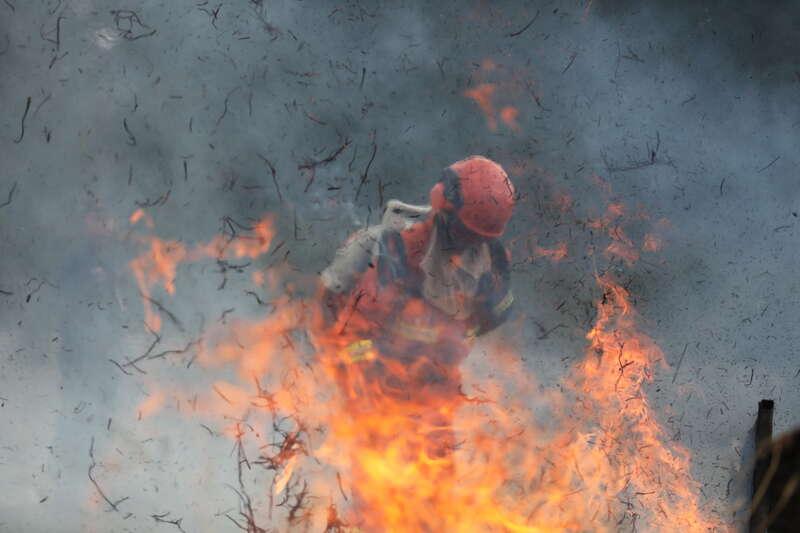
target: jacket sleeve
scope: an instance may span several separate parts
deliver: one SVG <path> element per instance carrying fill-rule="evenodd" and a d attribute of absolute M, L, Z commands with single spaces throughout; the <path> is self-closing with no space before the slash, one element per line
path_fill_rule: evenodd
<path fill-rule="evenodd" d="M 345 295 L 355 288 L 361 275 L 370 265 L 377 248 L 381 232 L 378 227 L 371 227 L 359 231 L 352 235 L 344 245 L 339 249 L 330 265 L 321 272 L 321 280 L 326 290 L 333 294 Z"/>
<path fill-rule="evenodd" d="M 475 307 L 473 317 L 474 322 L 472 330 L 475 335 L 481 335 L 494 329 L 506 321 L 512 313 L 514 298 L 510 283 L 510 261 L 508 252 L 500 241 L 494 240 L 489 243 L 492 260 L 492 271 L 484 274 L 479 281 L 477 294 L 474 303 Z"/>

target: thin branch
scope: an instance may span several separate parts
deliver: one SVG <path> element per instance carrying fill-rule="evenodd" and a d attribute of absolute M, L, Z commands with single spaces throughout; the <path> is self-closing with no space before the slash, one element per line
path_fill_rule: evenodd
<path fill-rule="evenodd" d="M 535 16 L 523 27 L 518 31 L 507 34 L 507 37 L 515 37 L 520 35 L 523 33 L 536 21 L 540 14 L 540 10 L 537 9 Z"/>
<path fill-rule="evenodd" d="M 373 139 L 373 148 L 371 156 L 368 162 L 364 172 L 362 176 L 356 191 L 355 199 L 357 200 L 360 194 L 361 189 L 366 182 L 368 178 L 368 174 L 371 166 L 375 158 L 377 150 L 377 144 Z"/>
<path fill-rule="evenodd" d="M 110 508 L 116 512 L 121 512 L 119 508 L 119 504 L 129 499 L 129 497 L 124 497 L 113 502 L 104 492 L 94 477 L 93 472 L 94 469 L 97 465 L 94 455 L 94 438 L 92 436 L 89 450 L 89 454 L 91 461 L 91 463 L 88 469 L 88 477 L 102 498 L 106 501 Z"/>
<path fill-rule="evenodd" d="M 172 524 L 179 529 L 182 533 L 186 533 L 181 524 L 183 518 L 171 520 L 167 518 L 170 514 L 170 511 L 160 514 L 154 514 L 150 516 L 158 523 Z"/>
<path fill-rule="evenodd" d="M 25 122 L 31 103 L 31 98 L 29 95 L 26 100 L 26 104 L 24 112 L 21 121 L 21 129 L 19 137 L 13 141 L 16 145 L 20 143 L 24 137 L 25 131 Z"/>
<path fill-rule="evenodd" d="M 317 167 L 327 165 L 333 161 L 350 145 L 351 141 L 349 138 L 345 138 L 343 144 L 333 152 L 323 159 L 316 161 L 308 161 L 298 166 L 298 170 L 305 171 L 310 171 L 310 176 L 304 189 L 304 193 L 308 191 L 314 180 Z"/>
<path fill-rule="evenodd" d="M 277 180 L 275 168 L 269 159 L 260 154 L 257 154 L 259 158 L 261 158 L 270 170 L 275 188 L 280 202 L 283 202 L 282 194 Z"/>
<path fill-rule="evenodd" d="M 17 187 L 17 182 L 15 181 L 12 185 L 12 186 L 8 194 L 8 197 L 5 203 L 0 204 L 0 208 L 6 207 L 7 206 L 11 204 L 13 197 L 15 191 Z"/>

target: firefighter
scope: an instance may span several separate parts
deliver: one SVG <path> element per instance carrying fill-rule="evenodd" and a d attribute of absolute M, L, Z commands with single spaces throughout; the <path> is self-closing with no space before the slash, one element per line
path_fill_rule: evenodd
<path fill-rule="evenodd" d="M 430 206 L 409 205 L 394 199 L 389 201 L 381 223 L 356 232 L 337 253 L 331 265 L 321 273 L 325 305 L 334 333 L 347 339 L 341 352 L 342 378 L 353 399 L 353 409 L 370 409 L 370 397 L 390 398 L 426 409 L 420 416 L 432 426 L 429 455 L 444 456 L 453 449 L 452 411 L 461 394 L 459 364 L 468 354 L 474 338 L 503 324 L 511 312 L 513 297 L 509 282 L 509 254 L 500 240 L 513 211 L 516 191 L 502 166 L 482 156 L 472 156 L 448 166 L 430 192 Z M 362 388 L 354 392 L 354 382 Z"/>

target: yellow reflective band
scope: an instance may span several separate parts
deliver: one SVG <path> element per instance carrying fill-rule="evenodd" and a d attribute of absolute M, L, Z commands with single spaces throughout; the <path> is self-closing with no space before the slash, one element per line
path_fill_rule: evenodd
<path fill-rule="evenodd" d="M 500 314 L 510 307 L 514 300 L 513 292 L 509 290 L 502 300 L 495 306 L 494 306 L 492 310 L 494 314 L 498 315 Z"/>
<path fill-rule="evenodd" d="M 400 321 L 398 321 L 392 328 L 394 332 L 410 340 L 431 344 L 437 342 L 439 336 L 437 329 L 417 326 Z"/>
<path fill-rule="evenodd" d="M 340 352 L 340 356 L 347 361 L 351 363 L 355 363 L 366 360 L 372 360 L 376 359 L 377 355 L 373 348 L 373 342 L 369 339 L 361 339 L 350 344 Z"/>

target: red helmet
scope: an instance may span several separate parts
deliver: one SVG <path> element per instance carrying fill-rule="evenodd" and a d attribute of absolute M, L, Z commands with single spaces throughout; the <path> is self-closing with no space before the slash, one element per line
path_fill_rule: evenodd
<path fill-rule="evenodd" d="M 447 210 L 455 212 L 459 219 L 469 230 L 486 237 L 497 237 L 503 234 L 506 225 L 512 214 L 515 200 L 515 190 L 506 173 L 500 165 L 482 156 L 471 156 L 445 168 L 443 179 L 434 186 L 430 193 L 431 205 L 436 210 Z"/>

